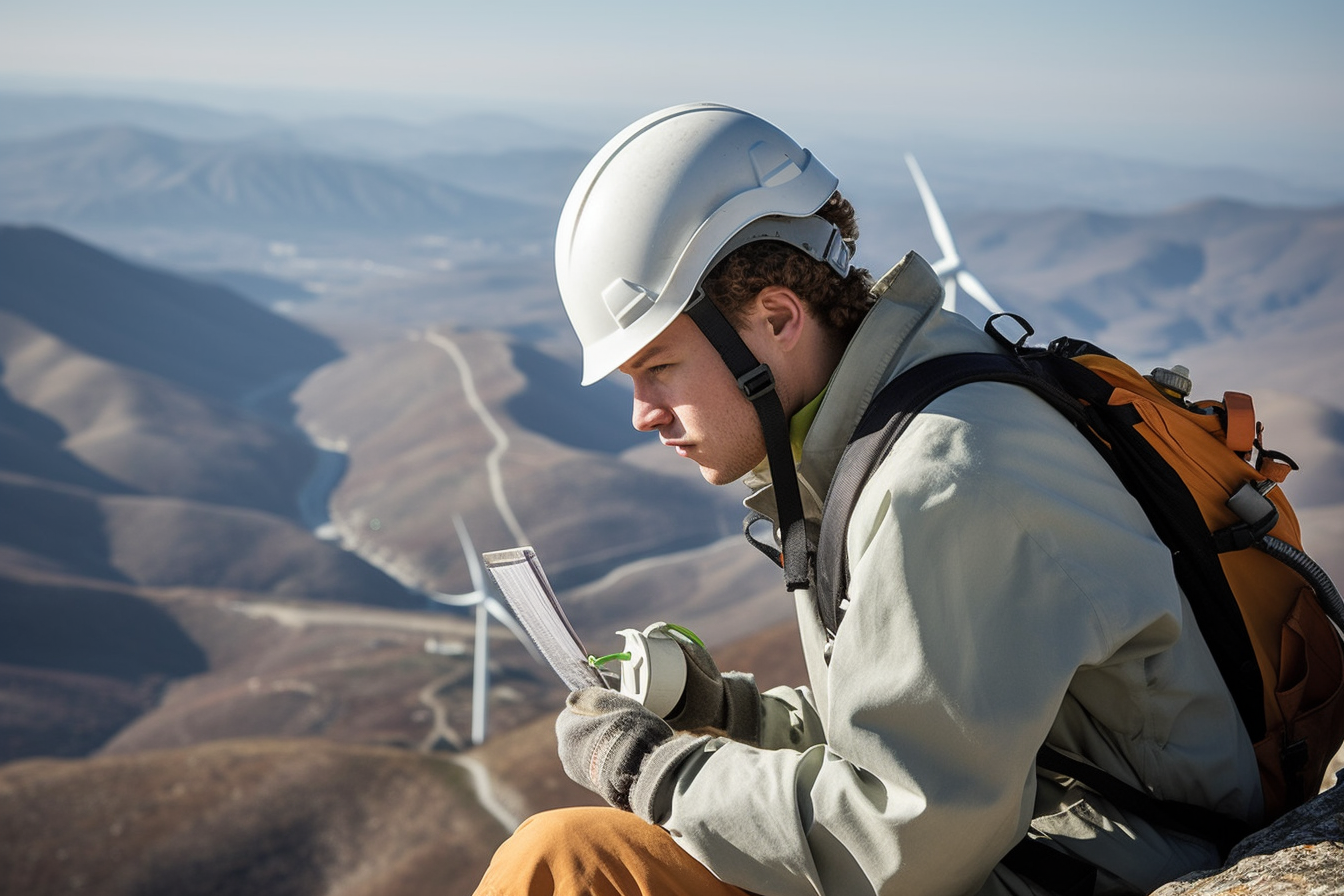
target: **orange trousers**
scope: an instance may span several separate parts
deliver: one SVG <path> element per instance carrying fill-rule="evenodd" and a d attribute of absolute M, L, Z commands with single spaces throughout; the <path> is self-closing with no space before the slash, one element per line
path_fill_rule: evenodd
<path fill-rule="evenodd" d="M 476 892 L 476 896 L 694 896 L 750 896 L 746 891 L 724 883 L 678 846 L 669 832 L 628 812 L 606 807 L 584 807 L 546 811 L 528 818 L 496 852 Z"/>

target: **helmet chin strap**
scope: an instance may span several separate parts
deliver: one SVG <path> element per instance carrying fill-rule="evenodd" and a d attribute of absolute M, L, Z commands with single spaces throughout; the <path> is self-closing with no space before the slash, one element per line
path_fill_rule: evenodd
<path fill-rule="evenodd" d="M 787 590 L 792 591 L 809 586 L 810 559 L 800 493 L 785 414 L 775 387 L 775 380 L 769 367 L 758 360 L 717 306 L 700 291 L 685 312 L 718 352 L 757 413 L 765 442 L 783 541 L 782 563 Z"/>

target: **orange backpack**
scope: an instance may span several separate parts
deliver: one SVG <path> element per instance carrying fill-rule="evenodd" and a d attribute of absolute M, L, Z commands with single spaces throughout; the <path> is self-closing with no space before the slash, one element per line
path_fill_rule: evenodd
<path fill-rule="evenodd" d="M 1283 454 L 1264 449 L 1250 396 L 1229 391 L 1221 401 L 1188 402 L 1189 380 L 1180 371 L 1156 370 L 1150 378 L 1089 343 L 1060 338 L 1044 349 L 1024 346 L 1032 327 L 1013 314 L 1026 333 L 1013 343 L 996 330 L 996 314 L 984 328 L 1012 354 L 961 354 L 932 359 L 895 378 L 873 401 L 840 462 L 826 504 L 817 551 L 816 584 L 820 614 L 832 632 L 839 625 L 847 580 L 843 531 L 858 491 L 913 417 L 936 396 L 963 383 L 995 379 L 1026 386 L 1050 401 L 1086 435 L 1143 507 L 1157 534 L 1171 550 L 1176 575 L 1253 741 L 1263 784 L 1266 822 L 1316 794 L 1327 766 L 1344 738 L 1344 645 L 1336 625 L 1344 627 L 1344 603 L 1327 575 L 1303 553 L 1298 520 L 1278 484 L 1297 466 Z"/>
<path fill-rule="evenodd" d="M 1133 427 L 1180 479 L 1197 506 L 1213 545 L 1252 651 L 1258 676 L 1234 667 L 1223 670 L 1241 683 L 1232 690 L 1253 739 L 1261 774 L 1267 820 L 1275 818 L 1317 792 L 1328 765 L 1344 737 L 1344 663 L 1339 636 L 1324 609 L 1339 593 L 1303 551 L 1298 519 L 1279 485 L 1295 466 L 1288 457 L 1262 448 L 1262 430 L 1249 395 L 1227 391 L 1222 400 L 1187 403 L 1181 389 L 1172 385 L 1185 377 L 1180 371 L 1155 371 L 1150 380 L 1111 356 L 1091 350 L 1074 355 L 1072 359 L 1112 386 L 1107 405 L 1139 415 Z M 1245 657 L 1244 648 L 1230 652 L 1222 642 L 1210 645 L 1216 656 Z M 1235 625 L 1220 638 L 1241 642 Z"/>

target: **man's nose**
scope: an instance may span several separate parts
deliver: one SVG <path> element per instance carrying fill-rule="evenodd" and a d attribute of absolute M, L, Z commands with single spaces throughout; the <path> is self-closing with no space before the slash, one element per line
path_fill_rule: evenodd
<path fill-rule="evenodd" d="M 632 426 L 637 430 L 643 432 L 649 432 L 657 430 L 671 421 L 672 415 L 669 409 L 641 394 L 637 389 L 633 398 L 632 417 Z"/>

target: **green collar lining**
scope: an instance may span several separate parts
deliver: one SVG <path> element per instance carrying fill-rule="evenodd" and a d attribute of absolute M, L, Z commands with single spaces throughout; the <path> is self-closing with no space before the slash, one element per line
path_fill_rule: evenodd
<path fill-rule="evenodd" d="M 789 425 L 790 441 L 795 462 L 801 459 L 802 447 L 827 390 L 824 389 L 811 401 L 792 416 Z"/>

